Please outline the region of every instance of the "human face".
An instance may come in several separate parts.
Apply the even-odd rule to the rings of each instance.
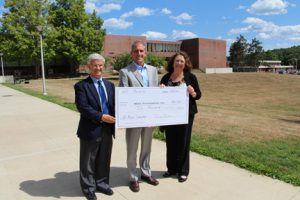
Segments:
[[[185,58],[181,55],[177,55],[174,60],[173,66],[174,70],[179,70],[183,71],[185,67]]]
[[[144,64],[144,59],[146,56],[145,48],[143,44],[139,43],[137,43],[135,47],[131,53],[131,56],[134,62],[141,66],[145,65]]]
[[[89,63],[90,76],[94,77],[98,79],[101,77],[104,66],[104,62],[101,60],[91,60],[90,65]]]

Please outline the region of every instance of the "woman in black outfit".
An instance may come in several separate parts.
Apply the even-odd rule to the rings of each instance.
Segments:
[[[186,181],[189,174],[189,151],[192,128],[194,117],[194,115],[198,112],[197,107],[196,100],[199,100],[201,96],[201,91],[197,79],[195,75],[191,73],[193,67],[190,60],[188,56],[185,52],[179,52],[174,55],[169,61],[166,70],[169,72],[163,76],[161,80],[161,86],[172,87],[186,87],[189,94],[189,120],[188,124],[172,125],[164,127],[166,137],[167,157],[167,171],[162,175],[165,177],[169,177],[178,174],[178,181],[182,182]]]

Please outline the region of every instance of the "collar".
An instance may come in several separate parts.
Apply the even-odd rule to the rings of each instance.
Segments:
[[[100,80],[103,81],[102,78],[102,77],[99,79],[98,79],[94,77],[90,76],[90,77],[94,83],[96,83]]]
[[[133,62],[136,67],[138,70],[142,70],[147,68],[147,65],[145,64],[142,66],[138,65],[137,63]]]

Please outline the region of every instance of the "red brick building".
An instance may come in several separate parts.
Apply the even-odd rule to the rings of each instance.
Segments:
[[[120,54],[125,53],[129,53],[131,49],[131,45],[135,40],[139,40],[145,43],[147,47],[147,52],[164,57],[167,59],[171,57],[176,52],[183,51],[187,52],[191,59],[193,66],[204,71],[207,71],[207,68],[226,68],[226,42],[223,40],[206,39],[200,38],[188,39],[177,41],[148,40],[143,36],[136,36],[114,35],[106,35],[105,38],[103,51],[103,55],[107,57],[114,57]]]

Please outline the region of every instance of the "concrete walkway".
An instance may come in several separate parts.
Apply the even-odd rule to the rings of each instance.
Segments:
[[[79,143],[75,134],[79,118],[79,114],[62,107],[16,91],[0,85],[0,200],[54,199],[83,199],[79,184],[78,171]],[[254,174],[226,163],[192,153],[191,158],[191,172],[188,181],[180,184],[175,178],[162,178],[162,174],[165,170],[165,143],[154,140],[151,161],[154,177],[158,178],[161,183],[157,186],[152,186],[142,182],[140,186],[140,193],[132,193],[128,187],[128,177],[126,168],[125,143],[124,130],[118,130],[114,143],[111,170],[111,185],[115,193],[112,197],[97,193],[98,199],[117,200],[184,200],[300,200],[300,187],[295,187],[286,183],[266,177]]]

